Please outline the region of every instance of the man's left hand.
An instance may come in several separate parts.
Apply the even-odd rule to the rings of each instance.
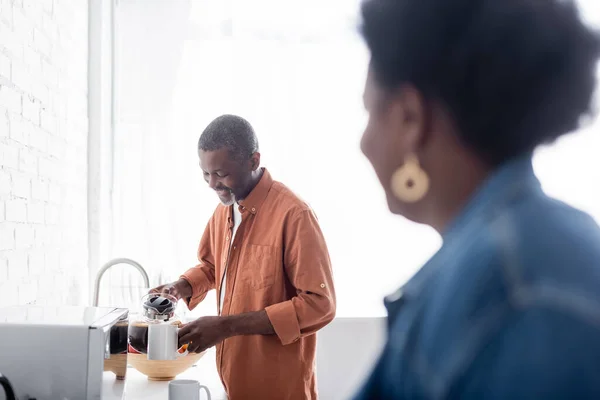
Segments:
[[[207,317],[202,317],[183,326],[179,331],[179,341],[180,345],[188,344],[187,350],[190,352],[199,353],[209,348],[214,346],[229,337],[225,324],[225,319],[222,317],[211,316]]]

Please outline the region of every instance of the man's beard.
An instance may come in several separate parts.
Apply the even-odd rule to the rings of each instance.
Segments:
[[[236,200],[236,196],[230,188],[226,188],[224,187],[217,190],[216,191],[219,198],[219,199],[223,205],[228,206],[235,204]],[[222,198],[219,193],[220,191],[225,192],[228,194],[226,199]]]
[[[230,199],[226,201],[220,199],[221,203],[225,206],[230,206],[236,203],[236,200],[235,195],[232,195]]]

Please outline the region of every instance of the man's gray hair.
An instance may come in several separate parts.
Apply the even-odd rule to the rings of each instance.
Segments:
[[[243,118],[235,115],[226,114],[218,117],[211,122],[205,129],[201,135],[198,144],[198,149],[205,151],[213,151],[225,148],[229,150],[235,158],[241,161],[248,160],[254,153],[259,151],[258,141],[253,128],[249,122]]]

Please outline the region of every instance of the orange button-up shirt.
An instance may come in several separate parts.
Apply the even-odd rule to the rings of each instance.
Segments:
[[[200,242],[198,253],[199,264],[182,275],[192,286],[193,293],[187,305],[191,310],[204,299],[209,290],[216,289],[218,303],[224,273],[226,273],[226,286],[221,315],[234,315],[249,312],[265,310],[277,335],[235,336],[217,345],[217,368],[229,399],[300,400],[317,398],[315,373],[316,332],[334,319],[336,307],[331,265],[327,247],[316,217],[311,208],[284,185],[274,181],[265,168],[262,178],[245,200],[239,202],[242,219],[232,243],[232,207],[219,205],[208,223]]]

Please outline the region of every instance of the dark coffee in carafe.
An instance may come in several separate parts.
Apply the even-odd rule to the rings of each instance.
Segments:
[[[128,335],[129,339],[129,345],[136,351],[140,353],[147,354],[148,338],[148,324],[140,323],[134,323],[129,326],[129,331]]]

